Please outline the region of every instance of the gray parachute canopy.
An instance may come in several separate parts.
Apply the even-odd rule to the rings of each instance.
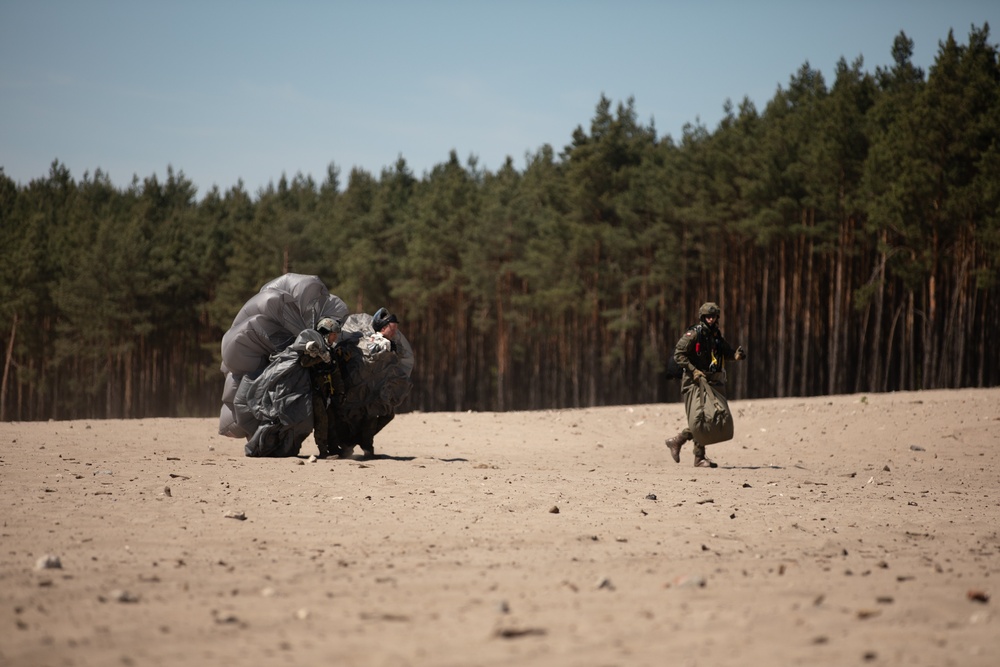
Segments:
[[[257,377],[269,364],[272,357],[291,345],[302,330],[313,329],[320,320],[328,316],[343,323],[348,313],[348,308],[340,298],[330,293],[319,277],[290,273],[268,282],[241,309],[223,338],[221,370],[226,376],[219,427],[220,434],[232,437],[248,437],[252,435],[239,425],[234,414],[234,400],[243,376]]]
[[[320,332],[313,329],[304,329],[290,346],[276,355],[260,375],[253,379],[249,376],[243,377],[235,397],[234,410],[239,427],[250,434],[244,453],[252,457],[284,457],[298,455],[302,443],[314,427],[311,376],[308,368],[303,366],[301,359],[309,343],[325,348],[326,344]]]

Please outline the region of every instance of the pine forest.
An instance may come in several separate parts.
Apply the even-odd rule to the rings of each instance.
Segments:
[[[913,42],[900,32],[891,45],[892,66],[866,71],[863,60],[837,62],[832,82],[806,63],[763,105],[727,103],[717,128],[688,123],[680,137],[658,136],[653,122],[638,119],[634,99],[617,102],[600,95],[589,127],[568,128],[569,143],[560,150],[546,145],[491,172],[454,153],[418,178],[402,158],[376,175],[354,167],[346,176],[332,161],[321,183],[300,173],[249,194],[242,185],[200,193],[178,168],[116,188],[99,168],[77,180],[57,158],[47,174],[20,186],[0,170],[0,420],[214,416],[221,405],[220,341],[240,308],[266,282],[286,272],[316,275],[355,312],[394,311],[417,356],[407,411],[510,411],[678,401],[678,383],[664,378],[665,361],[705,300],[720,303],[725,338],[746,348],[749,360],[730,366],[729,397],[737,399],[993,386],[1000,382],[1000,65],[987,25],[971,28],[965,44],[949,33],[926,72],[912,64]]]

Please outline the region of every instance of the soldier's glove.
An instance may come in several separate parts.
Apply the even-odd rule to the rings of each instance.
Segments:
[[[747,358],[746,352],[742,346],[738,346],[734,354],[734,360],[743,360]]]
[[[308,355],[315,358],[317,357],[322,359],[326,363],[330,363],[330,356],[329,351],[325,349],[321,349],[320,345],[315,341],[310,341],[306,342],[305,350]]]
[[[391,351],[392,347],[391,341],[383,336],[379,333],[375,333],[369,340],[369,348],[376,354]]]
[[[699,369],[695,369],[692,373],[692,378],[694,381],[698,381],[706,377],[703,371]]]

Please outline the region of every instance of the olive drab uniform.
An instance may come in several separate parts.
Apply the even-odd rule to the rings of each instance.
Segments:
[[[357,352],[356,342],[349,339],[339,341],[330,351],[330,362],[321,362],[310,367],[314,420],[314,438],[321,457],[334,456],[340,453],[343,427],[339,409],[346,392],[345,381],[348,366]]]
[[[716,323],[721,312],[718,306],[712,303],[705,303],[699,312],[701,321],[688,329],[677,342],[673,354],[674,360],[682,370],[681,390],[687,412],[690,417],[694,394],[699,382],[695,371],[702,373],[714,391],[724,397],[726,378],[725,362],[746,358],[742,347],[734,349],[724,338]],[[689,440],[694,440],[695,465],[699,467],[716,467],[705,456],[705,445],[694,436],[690,427],[686,427],[679,435],[666,441],[675,461],[679,461],[679,452],[682,445]],[[706,315],[717,318],[711,325],[705,321]]]
[[[360,439],[366,458],[374,454],[372,443],[374,435],[367,442],[361,437],[359,423],[363,422],[366,412],[357,405],[359,395],[366,403],[371,400],[370,391],[366,380],[364,354],[360,347],[360,343],[363,337],[360,332],[351,332],[343,335],[337,345],[334,356],[337,363],[340,388],[331,402],[329,438],[330,454],[344,458],[351,455],[355,445]]]
[[[301,365],[309,370],[311,390],[311,402],[313,421],[313,433],[320,457],[330,456],[335,445],[332,441],[336,426],[336,416],[335,411],[337,399],[341,400],[345,392],[343,366],[344,349],[336,341],[331,344],[330,337],[333,333],[339,335],[342,330],[342,322],[332,318],[323,318],[317,324],[315,329],[321,336],[321,342],[313,341],[308,344],[300,360]]]

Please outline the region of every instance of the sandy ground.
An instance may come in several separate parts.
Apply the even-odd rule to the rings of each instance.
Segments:
[[[737,420],[735,440],[708,448],[720,469],[695,469],[689,445],[675,465],[662,441],[683,426],[681,403],[559,411],[401,415],[378,436],[376,460],[308,460],[316,446],[308,440],[299,459],[243,458],[242,442],[217,436],[215,420],[90,421],[0,424],[0,665],[434,665],[963,665],[1000,665],[1000,389],[731,402]]]

